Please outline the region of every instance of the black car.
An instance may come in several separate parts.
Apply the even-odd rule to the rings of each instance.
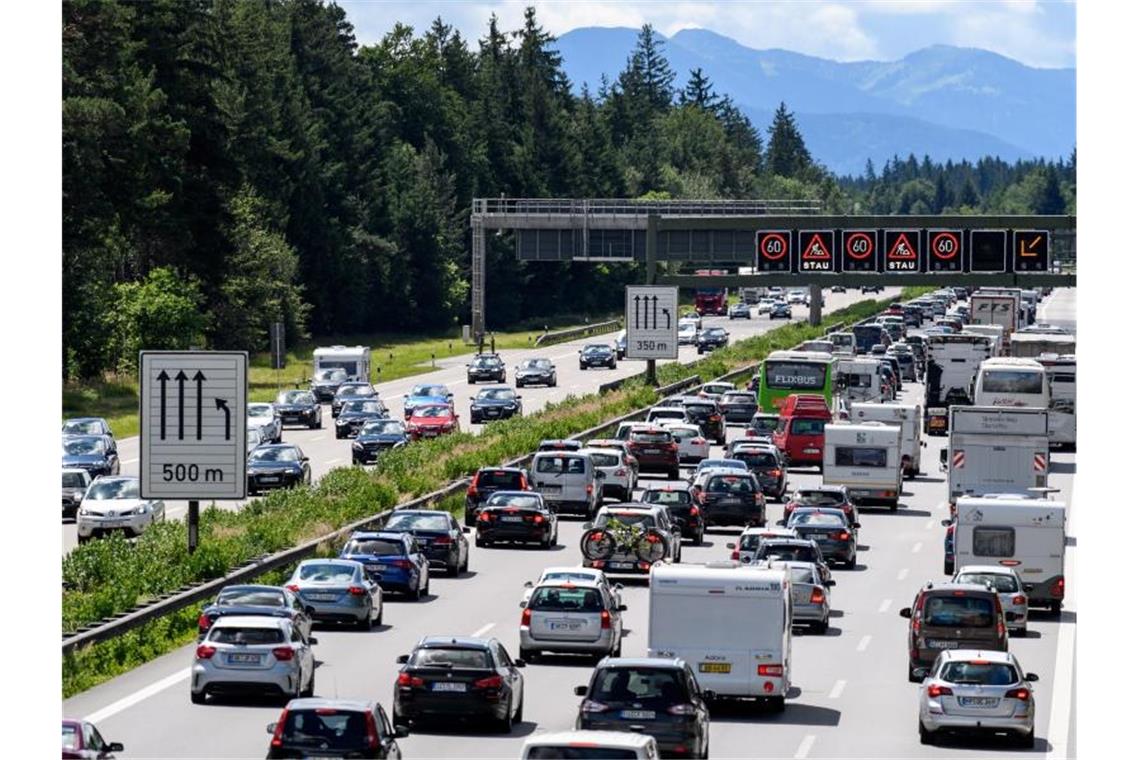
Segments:
[[[362,382],[346,382],[339,387],[332,401],[331,411],[334,418],[338,416],[344,403],[349,400],[378,399],[378,394],[376,390],[370,383]]]
[[[495,354],[477,354],[467,366],[467,382],[471,384],[481,381],[492,381],[500,383],[506,383],[506,367],[499,355]]]
[[[377,461],[382,453],[405,446],[409,441],[409,435],[402,421],[389,419],[367,420],[357,433],[356,438],[352,445],[352,464],[363,464]]]
[[[707,476],[699,477],[691,488],[694,499],[701,508],[707,526],[740,525],[749,526],[766,524],[766,503],[758,481],[753,474],[738,470],[711,470]]]
[[[846,486],[838,485],[822,485],[809,488],[798,488],[784,505],[784,514],[782,519],[786,521],[794,510],[809,507],[818,508],[837,509],[843,512],[847,517],[849,525],[854,525],[858,520],[858,509],[850,499]]]
[[[758,444],[748,445],[745,438],[739,446],[735,446],[730,454],[731,458],[743,461],[747,464],[749,469],[759,482],[765,497],[778,499],[785,493],[787,485],[787,472],[778,449],[770,445]]]
[[[627,352],[628,340],[627,332],[623,330],[615,340],[614,343],[614,347],[618,360],[624,360]]]
[[[363,758],[374,760],[402,757],[396,739],[409,735],[406,727],[392,727],[382,706],[378,703],[324,698],[301,698],[291,700],[282,711],[276,722],[268,724],[267,730],[272,736],[267,756],[270,760],[286,758],[307,758],[317,756],[324,758]],[[319,751],[315,746],[319,742]]]
[[[485,422],[503,419],[508,419],[523,412],[522,399],[513,389],[504,386],[481,389],[478,394],[471,398],[471,405],[470,418],[471,424],[480,424]]]
[[[557,387],[557,375],[554,365],[548,358],[528,358],[515,368],[515,388],[521,388],[526,385],[544,385],[548,387]]]
[[[300,631],[307,640],[311,635],[312,621],[299,596],[291,589],[265,585],[234,585],[223,588],[213,602],[203,609],[198,619],[198,640],[202,642],[213,623],[220,617],[238,615],[267,616],[287,618],[293,621],[294,628]]]
[[[74,518],[81,502],[93,478],[84,470],[76,468],[62,469],[61,487],[62,495],[62,518]]]
[[[469,543],[465,535],[471,530],[461,526],[450,513],[434,510],[419,510],[397,509],[389,515],[382,529],[387,532],[408,533],[415,537],[432,567],[443,568],[450,577],[467,571],[469,562]]]
[[[310,389],[317,401],[332,401],[341,385],[348,381],[346,370],[337,368],[318,370],[310,380]]]
[[[479,509],[483,506],[491,495],[499,491],[525,491],[529,489],[527,471],[521,468],[501,467],[485,467],[475,473],[466,493],[465,516],[465,525],[474,526]]]
[[[719,405],[726,422],[739,422],[750,423],[758,407],[755,394],[744,391],[731,391],[724,394],[719,401]]]
[[[846,293],[846,288],[842,285],[835,285],[831,287],[831,293]]]
[[[522,720],[524,683],[520,669],[526,666],[522,660],[513,661],[499,640],[468,637],[432,636],[421,638],[410,655],[403,655],[396,659],[401,666],[394,689],[393,720],[397,727],[432,719],[477,721],[505,733]]]
[[[103,435],[112,441],[111,449],[116,448],[113,444],[114,436],[106,420],[100,417],[67,418],[63,423],[61,431],[63,435],[71,436],[84,435]]]
[[[62,467],[66,469],[77,468],[86,470],[93,479],[102,475],[120,475],[120,462],[116,451],[112,447],[111,442],[105,435],[79,435],[77,436],[64,436],[62,440]]]
[[[555,548],[558,538],[558,515],[547,508],[541,495],[532,491],[499,491],[492,494],[479,512],[476,521],[476,547],[482,547],[502,542],[536,543],[547,549]]]
[[[903,307],[903,315],[905,326],[920,328],[923,322],[923,313],[922,308],[918,306],[907,305]]]
[[[613,348],[604,344],[589,344],[579,351],[579,370],[595,367],[607,367],[611,369],[616,369],[617,363],[617,356]]]
[[[647,658],[605,658],[598,663],[587,686],[575,686],[575,694],[583,698],[579,706],[576,728],[582,730],[636,731],[655,737],[661,755],[707,759],[709,755],[709,710],[690,666],[681,659]]]
[[[719,445],[724,445],[726,440],[726,427],[724,417],[716,401],[712,399],[698,398],[686,399],[683,405],[688,422],[699,426],[703,435]]]
[[[335,438],[340,439],[355,436],[367,421],[384,419],[388,418],[388,411],[382,402],[377,398],[370,399],[352,399],[344,401],[335,422]]]
[[[883,288],[882,286],[874,285],[865,285],[860,288],[862,294],[875,293],[882,292]]]
[[[303,484],[308,485],[311,481],[311,472],[308,458],[297,445],[290,444],[266,444],[258,447],[249,453],[247,460],[247,491],[250,496],[262,491],[276,488],[291,487]]]
[[[779,318],[790,319],[792,318],[792,312],[790,304],[783,302],[774,302],[769,311],[769,317],[771,321]]]
[[[698,354],[702,354],[728,345],[729,339],[729,334],[724,328],[716,327],[709,327],[699,332],[696,343]]]
[[[795,531],[798,538],[815,541],[819,547],[826,561],[841,564],[848,569],[855,569],[857,554],[857,531],[859,523],[850,524],[844,512],[838,509],[809,508],[795,508],[786,522],[787,526]]]
[[[763,560],[767,559],[790,562],[811,562],[815,564],[824,580],[832,580],[832,575],[826,560],[818,544],[813,540],[807,540],[796,538],[777,537],[766,539],[760,542],[754,562],[758,564]]]
[[[640,501],[645,503],[660,504],[666,508],[674,524],[680,526],[683,538],[691,539],[696,545],[702,545],[705,528],[704,518],[700,508],[695,504],[690,492],[682,488],[662,487],[664,488],[648,488],[642,491]]]
[[[296,390],[289,390],[279,393],[274,404],[274,409],[283,426],[290,423],[306,426],[311,429],[320,429],[322,425],[322,409],[314,394],[310,391]]]

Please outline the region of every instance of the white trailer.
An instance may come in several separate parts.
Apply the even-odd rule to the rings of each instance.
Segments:
[[[925,444],[921,437],[923,417],[921,406],[917,404],[895,403],[856,403],[851,406],[850,419],[856,423],[876,421],[899,426],[902,432],[902,446],[901,463],[905,477],[914,478],[921,470],[921,451]]]
[[[899,425],[869,422],[861,424],[840,423],[824,425],[824,452],[822,481],[824,485],[845,485],[852,501],[860,505],[885,504],[893,511],[897,510],[902,488],[903,473],[901,461],[902,429]]]
[[[878,402],[884,400],[884,391],[880,373],[880,363],[879,359],[861,358],[838,359],[835,366],[835,380],[833,387],[836,396],[846,401],[848,407],[857,402]]]
[[[1005,329],[1000,325],[994,325],[970,324],[963,327],[962,333],[967,334],[983,335],[990,338],[992,342],[991,357],[1005,356],[1009,355],[1009,346],[1005,337]]]
[[[329,347],[321,347],[313,350],[313,364],[314,374],[322,370],[335,369],[343,369],[350,381],[371,382],[371,351],[369,347],[359,346],[347,347],[342,344]]]
[[[650,571],[649,602],[648,657],[683,658],[692,668],[702,691],[712,691],[719,697],[764,699],[781,711],[790,687],[790,660],[792,640],[792,606],[789,570],[745,567],[732,563],[718,563],[714,566],[694,565],[655,565]]]
[[[1016,569],[1026,587],[1030,606],[1047,606],[1054,615],[1059,615],[1064,595],[1065,522],[1066,504],[1045,499],[997,494],[981,498],[964,497],[958,501],[958,515],[954,541],[955,569],[970,565],[1000,565]]]
[[[1049,464],[1048,414],[1046,408],[968,407],[951,406],[950,411],[949,443],[943,453],[942,469],[947,470],[948,495],[952,511],[960,498],[996,493],[1031,494],[1033,489],[1046,487]]]

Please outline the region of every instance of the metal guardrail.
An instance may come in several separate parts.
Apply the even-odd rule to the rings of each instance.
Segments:
[[[621,320],[616,319],[572,328],[544,333],[535,340],[535,347],[556,343],[576,338],[616,331],[621,328]]]

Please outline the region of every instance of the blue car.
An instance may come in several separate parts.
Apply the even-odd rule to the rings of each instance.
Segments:
[[[399,591],[417,600],[429,593],[430,579],[430,566],[427,558],[420,549],[416,539],[410,533],[384,532],[354,532],[342,550],[339,558],[360,562],[373,580],[385,591]]]
[[[453,394],[444,384],[416,384],[404,398],[404,419],[410,417],[413,410],[418,407],[439,404],[446,404],[453,400]]]
[[[62,467],[85,469],[93,479],[102,475],[118,475],[120,471],[120,462],[111,440],[106,435],[75,435],[62,437]]]

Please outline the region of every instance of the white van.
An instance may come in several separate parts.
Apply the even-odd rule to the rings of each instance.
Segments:
[[[857,354],[854,334],[851,332],[835,332],[827,336],[833,345],[832,354],[844,353],[853,355]]]
[[[893,511],[897,510],[902,488],[902,470],[901,459],[902,431],[899,425],[868,422],[861,424],[840,423],[824,425],[823,485],[847,485],[849,497],[857,505],[885,504]]]
[[[596,470],[588,453],[561,451],[550,451],[535,453],[531,466],[531,479],[535,490],[542,495],[547,506],[557,513],[578,513],[593,518],[602,502],[603,474]]]
[[[921,451],[924,445],[921,437],[923,418],[920,404],[884,403],[879,404],[857,403],[850,406],[849,417],[852,422],[859,423],[877,421],[902,427],[902,449],[901,462],[905,477],[913,478],[921,471]]]
[[[878,402],[884,400],[879,360],[866,358],[840,359],[835,364],[835,389],[836,395],[846,400],[849,406],[856,402]]]
[[[1050,500],[1002,494],[982,497],[961,497],[957,503],[958,515],[954,538],[955,568],[978,564],[996,564],[1017,569],[1026,588],[1031,606],[1046,606],[1055,615],[1059,615],[1064,596],[1065,504]]]
[[[650,574],[648,657],[678,657],[690,664],[701,689],[714,692],[717,697],[760,699],[782,712],[790,685],[790,656],[792,640],[792,606],[789,570],[741,567],[734,563],[716,563],[717,566],[685,565],[655,565]]]
[[[343,369],[347,375],[348,381],[358,381],[367,382],[371,381],[371,351],[369,347],[361,346],[347,347],[343,345],[317,348],[313,352],[313,362],[314,376],[322,370]]]
[[[1048,418],[1050,444],[1073,450],[1076,446],[1076,355],[1043,354],[1037,358],[1045,369],[1050,389],[1050,403]]]

